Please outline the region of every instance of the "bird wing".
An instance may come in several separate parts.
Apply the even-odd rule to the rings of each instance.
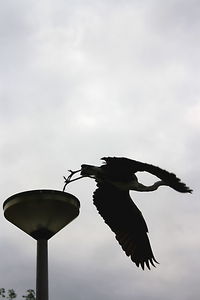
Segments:
[[[131,257],[131,260],[139,267],[140,265],[144,271],[145,263],[149,270],[151,265],[155,266],[156,260],[154,257],[147,234],[148,230],[146,223],[140,211],[134,203],[129,195],[129,191],[122,191],[117,189],[111,185],[103,183],[98,183],[97,185],[98,187],[93,195],[93,201],[98,211],[103,218],[105,222],[111,229],[115,234],[118,241],[124,251],[125,251],[126,255]]]
[[[191,193],[192,191],[185,183],[181,182],[181,180],[173,173],[171,173],[165,170],[151,164],[145,163],[130,159],[122,157],[105,157],[101,159],[105,161],[106,161],[106,166],[109,168],[115,168],[116,171],[120,172],[120,169],[122,169],[124,173],[125,171],[130,173],[130,172],[134,173],[140,171],[145,171],[154,175],[162,180],[169,186],[175,190],[184,193]]]

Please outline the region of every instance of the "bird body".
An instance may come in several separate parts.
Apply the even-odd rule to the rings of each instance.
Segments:
[[[69,176],[70,182],[75,180],[71,180],[71,176],[75,173],[80,171],[81,177],[77,178],[87,177],[95,179],[97,183],[97,188],[93,195],[93,202],[99,213],[103,218],[105,222],[115,234],[115,236],[122,248],[125,252],[138,267],[141,266],[144,271],[145,265],[149,270],[151,265],[155,266],[156,260],[153,253],[147,233],[148,233],[148,228],[140,210],[139,210],[130,197],[129,191],[133,190],[142,192],[146,191],[150,192],[155,190],[160,186],[168,186],[182,193],[190,193],[193,191],[183,183],[174,174],[155,166],[126,158],[122,157],[104,157],[105,164],[99,167],[85,164],[82,165],[80,170],[74,172]],[[160,180],[150,186],[146,186],[139,182],[135,173],[139,171],[145,171],[157,176]]]

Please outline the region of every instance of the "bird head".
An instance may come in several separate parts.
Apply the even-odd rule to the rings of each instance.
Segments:
[[[99,167],[91,166],[93,165],[82,164],[81,167],[81,173],[79,173],[83,176],[88,177],[98,177],[98,174],[102,173],[101,172],[101,168]]]

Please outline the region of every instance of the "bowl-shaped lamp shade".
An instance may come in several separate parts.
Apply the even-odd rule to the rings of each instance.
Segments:
[[[3,205],[5,218],[12,223],[35,239],[45,239],[47,240],[68,224],[74,219],[78,216],[79,212],[80,202],[74,195],[64,192],[53,190],[32,190],[13,195],[6,200]]]

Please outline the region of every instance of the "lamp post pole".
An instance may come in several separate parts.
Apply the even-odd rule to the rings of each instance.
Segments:
[[[48,300],[48,240],[44,239],[40,239],[38,240],[37,241],[37,254],[36,273],[36,296],[37,300]]]
[[[37,252],[36,275],[36,300],[48,300],[48,240],[56,234],[56,233],[67,225],[78,216],[80,204],[78,199],[74,196],[68,193],[54,190],[34,190],[16,194],[10,197],[4,202],[3,206],[5,218],[12,223],[32,237],[37,240]]]

